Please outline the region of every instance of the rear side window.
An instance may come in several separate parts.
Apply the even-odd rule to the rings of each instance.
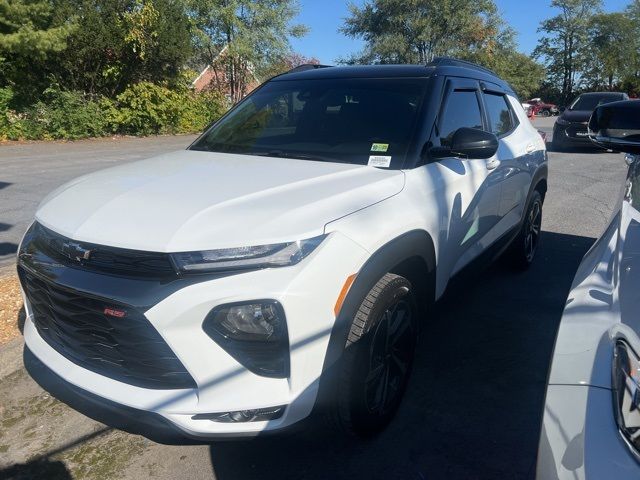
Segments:
[[[484,100],[489,118],[491,132],[500,137],[513,129],[513,118],[505,96],[501,94],[483,93]]]
[[[477,96],[475,91],[467,90],[454,90],[448,97],[441,119],[439,127],[439,132],[440,142],[442,146],[450,146],[453,135],[459,128],[466,127],[470,128],[483,129],[482,118]]]

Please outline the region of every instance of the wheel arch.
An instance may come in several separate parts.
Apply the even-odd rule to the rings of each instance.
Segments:
[[[344,351],[352,321],[362,301],[366,295],[384,274],[393,273],[403,276],[409,280],[417,293],[424,299],[426,304],[432,303],[435,297],[435,282],[436,260],[434,243],[429,233],[424,230],[412,230],[395,238],[376,250],[360,269],[343,302],[332,329],[323,365],[320,388],[316,405],[330,402],[334,384],[333,380],[338,369],[339,361]]]
[[[532,195],[534,191],[538,191],[541,195],[544,202],[547,191],[548,186],[547,182],[548,172],[548,167],[546,162],[538,168],[534,174],[532,179],[527,197],[527,201],[525,205],[528,205]]]

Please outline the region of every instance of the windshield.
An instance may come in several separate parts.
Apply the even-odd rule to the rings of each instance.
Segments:
[[[426,79],[369,79],[357,78],[353,79],[281,80],[269,82],[242,102],[201,137],[191,148],[197,150],[241,154],[271,156],[367,165],[371,157],[385,157],[376,161],[378,165],[401,168],[417,123],[418,113],[425,91]]]
[[[598,105],[614,102],[622,99],[621,95],[615,95],[606,94],[602,95],[581,95],[576,98],[569,108],[571,110],[578,110],[593,111]]]

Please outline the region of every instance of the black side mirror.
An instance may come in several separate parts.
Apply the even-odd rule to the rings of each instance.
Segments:
[[[559,109],[560,114],[561,113],[565,113],[563,112],[567,109],[566,108],[565,106],[561,106]]]
[[[499,144],[497,137],[493,134],[483,130],[463,127],[455,131],[452,138],[450,150],[453,155],[473,159],[486,159],[492,157],[497,151]]]
[[[588,125],[588,133],[591,140],[602,147],[612,150],[634,154],[640,154],[640,101],[634,100],[614,102],[598,106],[593,112]]]

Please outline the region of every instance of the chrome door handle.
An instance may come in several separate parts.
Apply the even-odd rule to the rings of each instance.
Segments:
[[[497,159],[486,160],[486,168],[489,170],[493,170],[497,168],[500,164],[500,161]]]

